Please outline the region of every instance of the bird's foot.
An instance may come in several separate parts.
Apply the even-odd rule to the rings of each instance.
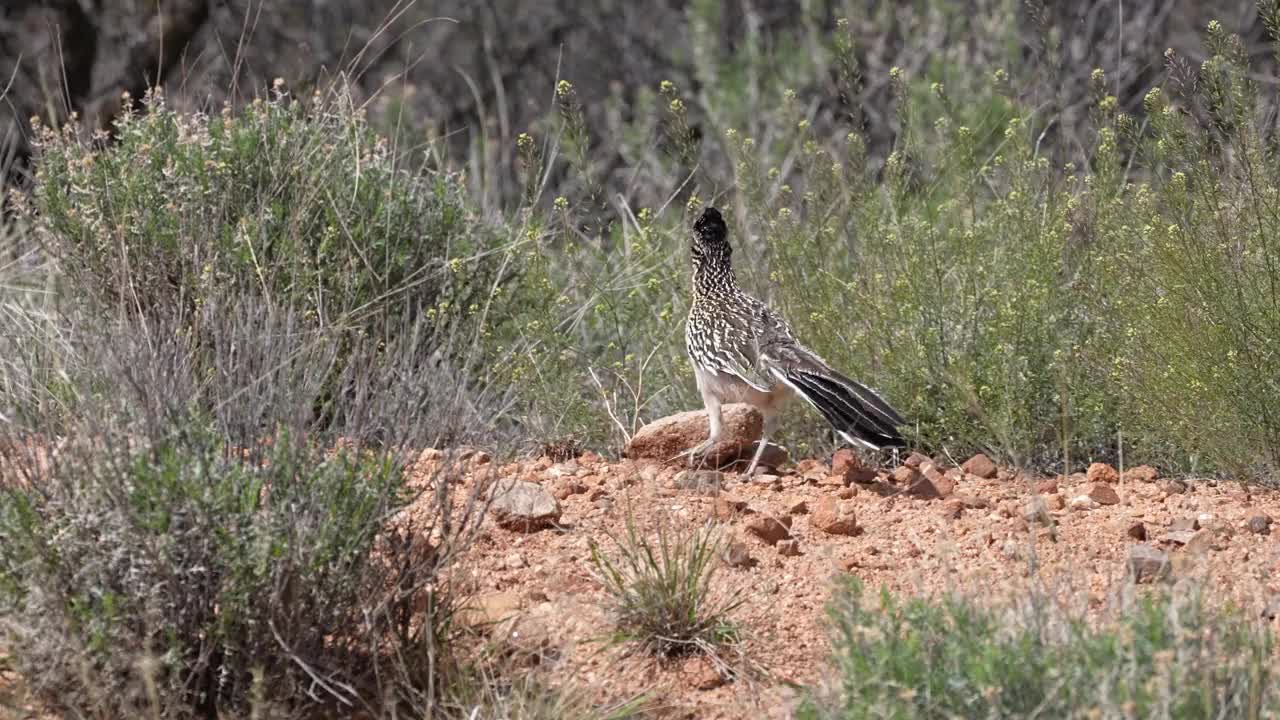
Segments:
[[[673,461],[682,458],[687,458],[689,467],[699,464],[705,460],[705,455],[710,448],[715,444],[712,441],[708,440],[679,453],[672,458]]]

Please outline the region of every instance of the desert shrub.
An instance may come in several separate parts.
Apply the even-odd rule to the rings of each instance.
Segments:
[[[875,718],[1028,717],[1262,718],[1280,709],[1272,673],[1270,630],[1229,611],[1210,610],[1196,588],[1169,589],[1133,602],[1110,621],[1097,624],[1085,621],[1038,590],[1012,606],[995,606],[962,596],[900,600],[883,591],[878,600],[865,596],[856,578],[841,587],[830,606],[833,682],[811,693],[798,713],[801,718]]]
[[[423,319],[388,342],[343,347],[352,360],[335,373],[333,359],[348,335],[318,331],[295,312],[269,307],[257,296],[228,291],[207,295],[202,322],[223,341],[213,352],[195,342],[182,306],[159,310],[144,320],[133,314],[89,314],[73,325],[75,353],[65,358],[63,381],[73,397],[55,422],[26,409],[14,413],[4,432],[0,482],[0,641],[28,686],[44,699],[86,716],[307,716],[318,712],[429,712],[448,696],[451,674],[462,672],[449,648],[452,597],[442,573],[469,536],[480,508],[472,501],[454,505],[455,482],[448,468],[410,488],[407,465],[449,423],[494,415],[481,396],[462,396]],[[312,413],[319,395],[333,386],[346,401],[322,417]],[[461,441],[483,437],[484,426],[474,422]],[[409,516],[398,514],[412,500],[419,508]]]
[[[145,310],[177,303],[198,306],[213,289],[228,286],[259,291],[271,304],[297,308],[320,325],[350,323],[385,333],[397,317],[454,308],[466,311],[489,296],[497,265],[491,256],[493,233],[469,211],[455,176],[407,168],[395,146],[369,128],[362,111],[341,88],[302,101],[279,91],[271,98],[213,116],[175,112],[158,92],[146,98],[146,113],[125,113],[116,123],[109,138],[101,134],[85,139],[73,124],[58,131],[44,129],[39,136],[37,181],[30,209],[37,233],[67,271],[98,287],[119,305]]]
[[[1280,172],[1273,136],[1258,119],[1259,92],[1240,39],[1211,22],[1206,35],[1207,59],[1197,69],[1172,53],[1166,58],[1172,81],[1145,97],[1149,121],[1145,130],[1130,117],[1113,113],[1111,134],[1134,144],[1152,173],[1144,182],[1127,185],[1120,193],[1129,210],[1113,233],[1116,261],[1107,279],[1117,288],[1107,309],[1117,321],[1116,339],[1126,347],[1110,375],[1133,398],[1133,426],[1183,448],[1189,469],[1231,471],[1250,478],[1273,478],[1280,465],[1280,419],[1275,410],[1280,394],[1280,349],[1275,345],[1280,326],[1280,303],[1275,290],[1280,280],[1279,216],[1275,212]],[[1280,29],[1280,10],[1271,8],[1270,26]]]

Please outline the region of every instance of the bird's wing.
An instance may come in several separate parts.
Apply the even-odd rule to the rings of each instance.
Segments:
[[[760,392],[766,392],[774,382],[766,368],[760,366],[760,343],[748,316],[733,315],[721,318],[714,326],[712,343],[690,343],[691,348],[698,353],[700,365],[717,374],[724,374],[738,378]]]

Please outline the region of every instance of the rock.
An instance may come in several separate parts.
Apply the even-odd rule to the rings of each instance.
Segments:
[[[982,509],[990,507],[990,502],[983,498],[978,496],[966,494],[957,494],[951,498],[958,501],[967,509]]]
[[[724,685],[726,681],[723,675],[710,661],[703,660],[698,663],[698,668],[692,675],[691,681],[694,688],[700,691],[711,691]]]
[[[710,432],[707,413],[704,409],[679,413],[648,423],[635,433],[625,450],[625,455],[632,460],[646,458],[666,462],[682,452],[704,441]],[[762,416],[755,408],[743,403],[730,403],[722,406],[723,430],[722,439],[704,455],[709,467],[718,467],[738,460],[746,453],[752,451],[763,430]]]
[[[1255,534],[1264,535],[1270,535],[1271,527],[1273,521],[1271,517],[1263,512],[1252,516],[1248,519],[1247,524],[1248,529]]]
[[[518,592],[508,590],[483,594],[472,597],[458,610],[457,615],[459,621],[462,625],[470,627],[481,627],[495,625],[511,618],[519,612],[522,603]]]
[[[877,474],[875,470],[865,466],[854,450],[847,448],[842,448],[833,455],[831,467],[832,474],[841,477],[846,484],[859,483],[869,483],[875,481]]]
[[[571,459],[564,462],[554,464],[546,470],[546,475],[555,478],[574,476],[580,468],[579,464],[575,459]]]
[[[978,453],[964,462],[961,467],[966,473],[971,474],[984,479],[990,479],[996,476],[997,468],[994,462],[983,453]]]
[[[918,452],[912,452],[904,461],[904,465],[918,470],[925,462],[932,462],[929,457]]]
[[[1140,583],[1153,581],[1166,577],[1171,570],[1171,562],[1167,553],[1145,543],[1133,545],[1130,549],[1127,561],[1127,567],[1135,582]]]
[[[811,458],[805,458],[798,463],[796,467],[796,473],[804,477],[824,477],[831,474],[825,464],[818,460]]]
[[[755,564],[755,560],[750,555],[748,547],[744,543],[734,540],[721,552],[721,559],[728,566],[734,568],[747,568],[751,567]]]
[[[1141,482],[1150,483],[1155,481],[1158,477],[1158,473],[1155,468],[1149,465],[1142,465],[1125,470],[1120,479],[1125,482]]]
[[[910,488],[918,482],[922,480],[923,476],[914,468],[904,464],[893,470],[890,474],[890,479],[896,484],[904,488]]]
[[[682,470],[675,475],[672,480],[674,486],[678,489],[689,491],[701,495],[712,495],[719,492],[723,484],[723,474],[718,471],[710,470]]]
[[[552,488],[552,493],[557,499],[562,501],[571,496],[587,492],[588,488],[583,482],[575,478],[566,478],[556,481]]]
[[[738,516],[748,511],[748,503],[744,500],[731,496],[725,495],[721,495],[715,498],[713,512],[716,519],[723,521],[730,521],[734,519]]]
[[[1161,543],[1181,546],[1193,555],[1203,554],[1212,548],[1213,542],[1213,533],[1206,529],[1198,530],[1170,530],[1160,537]]]
[[[1201,528],[1197,518],[1183,517],[1174,519],[1170,524],[1169,529],[1170,532],[1193,532]]]
[[[1186,483],[1175,479],[1164,482],[1161,486],[1162,490],[1169,495],[1186,493],[1188,489]]]
[[[922,463],[918,469],[921,474],[934,488],[939,496],[944,497],[949,496],[955,490],[955,481],[952,474],[945,472],[930,460]]]
[[[810,525],[828,534],[850,536],[857,533],[856,517],[852,504],[846,501],[837,502],[834,498],[822,498],[811,511]]]
[[[792,515],[801,514],[807,514],[809,511],[808,503],[804,498],[798,497],[790,497],[785,500],[786,513]]]
[[[1059,511],[1064,509],[1066,505],[1065,501],[1061,494],[1057,493],[1046,495],[1044,495],[1045,505],[1049,511]]]
[[[943,516],[950,519],[957,519],[961,517],[966,506],[959,498],[953,497],[945,500],[943,504]]]
[[[774,545],[778,542],[789,537],[792,520],[790,516],[776,517],[772,515],[761,514],[753,517],[745,524],[744,529],[770,545]]]
[[[1272,598],[1264,607],[1260,615],[1269,622],[1280,618],[1280,595]]]
[[[798,541],[795,539],[786,539],[778,542],[776,546],[779,555],[788,557],[801,555],[801,553]]]
[[[1090,483],[1086,490],[1086,495],[1094,501],[1101,505],[1115,505],[1120,503],[1120,498],[1112,486],[1106,482],[1099,481]]]
[[[641,466],[637,473],[640,480],[645,483],[654,483],[658,478],[661,471],[661,465],[654,462],[649,462]]]
[[[1046,479],[1035,482],[1034,491],[1040,495],[1053,495],[1059,492],[1059,485],[1057,479]]]
[[[850,499],[856,496],[857,490],[853,487],[845,487],[837,490],[835,494],[836,497],[842,499]]]
[[[926,500],[942,498],[951,494],[953,486],[939,474],[937,481],[933,481],[923,473],[917,471],[914,482],[905,487],[907,494]]]
[[[1146,526],[1140,521],[1136,521],[1130,524],[1126,532],[1127,536],[1138,541],[1146,541],[1148,536]]]
[[[561,511],[558,501],[545,489],[539,485],[525,481],[507,480],[498,482],[494,489],[493,499],[488,509],[499,527],[519,532],[533,532],[554,525],[559,519]]]
[[[1104,483],[1113,484],[1119,481],[1119,475],[1115,468],[1108,464],[1104,463],[1093,463],[1088,466],[1086,473],[1086,480],[1091,483]]]
[[[1021,516],[1029,526],[1042,525],[1047,526],[1051,526],[1053,521],[1048,513],[1048,509],[1043,497],[1037,496],[1027,501],[1022,510]]]
[[[1087,495],[1080,495],[1071,499],[1068,504],[1069,508],[1076,511],[1083,511],[1092,510],[1100,507],[1100,504]]]

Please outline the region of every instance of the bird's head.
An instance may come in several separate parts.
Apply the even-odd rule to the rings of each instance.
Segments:
[[[731,248],[727,239],[727,226],[719,211],[714,207],[708,206],[694,223],[691,250],[695,264],[714,263],[727,265],[731,254]]]

